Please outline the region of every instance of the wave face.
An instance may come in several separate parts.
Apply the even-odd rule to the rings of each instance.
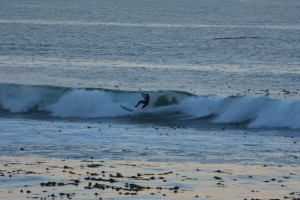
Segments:
[[[227,124],[238,123],[246,123],[248,128],[283,128],[300,129],[300,100],[285,100],[256,96],[232,96],[225,98],[210,96],[197,96],[189,93],[177,91],[156,91],[148,92],[152,98],[149,105],[145,110],[137,109],[131,113],[126,111],[119,106],[122,105],[132,108],[142,98],[139,91],[125,91],[85,88],[81,89],[77,88],[70,88],[46,86],[12,85],[4,84],[0,84],[0,113],[20,113],[25,114],[38,113],[61,118],[79,118],[128,117],[132,118],[147,117],[147,119],[176,120],[207,120],[208,123],[223,123]]]

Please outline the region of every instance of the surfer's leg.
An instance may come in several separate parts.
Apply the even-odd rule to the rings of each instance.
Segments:
[[[142,108],[146,108],[144,107],[148,106],[149,103],[144,102],[144,104]]]
[[[138,105],[133,106],[136,107],[140,104],[145,102],[144,101],[140,101],[136,104]]]

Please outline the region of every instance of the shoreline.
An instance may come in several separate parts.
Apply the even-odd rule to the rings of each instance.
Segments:
[[[96,159],[66,159],[31,157],[0,157],[0,195],[2,199],[78,199],[82,200],[89,199],[197,199],[282,199],[300,199],[300,191],[299,187],[300,179],[300,166],[294,165],[273,166],[261,165],[250,165],[229,163],[223,164],[181,163],[167,162],[131,161],[100,160]]]

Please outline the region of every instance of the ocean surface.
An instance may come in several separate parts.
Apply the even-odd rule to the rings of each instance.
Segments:
[[[0,0],[0,150],[2,156],[35,156],[73,158],[89,157],[107,159],[215,163],[221,162],[283,164],[300,164],[300,1],[296,0],[127,0],[56,0],[52,1],[32,0]],[[142,98],[141,92],[149,93],[151,98],[149,106],[144,109],[133,107]],[[134,112],[125,111],[120,105],[134,108]]]

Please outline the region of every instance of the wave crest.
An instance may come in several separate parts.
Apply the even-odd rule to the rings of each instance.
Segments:
[[[155,91],[149,92],[152,100],[146,110],[137,109],[136,112],[130,113],[122,109],[119,105],[124,105],[132,108],[142,98],[139,91],[123,91],[87,88],[83,89],[45,86],[12,85],[0,84],[0,109],[14,113],[26,113],[36,112],[47,113],[47,115],[64,118],[88,118],[111,117],[143,117],[147,116],[149,120],[165,119],[176,120],[198,119],[207,120],[207,123],[223,123],[227,124],[236,123],[246,123],[248,128],[273,128],[284,127],[294,129],[300,129],[300,100],[285,100],[256,96],[232,96],[224,98],[212,96],[197,96],[189,93],[178,91]]]

